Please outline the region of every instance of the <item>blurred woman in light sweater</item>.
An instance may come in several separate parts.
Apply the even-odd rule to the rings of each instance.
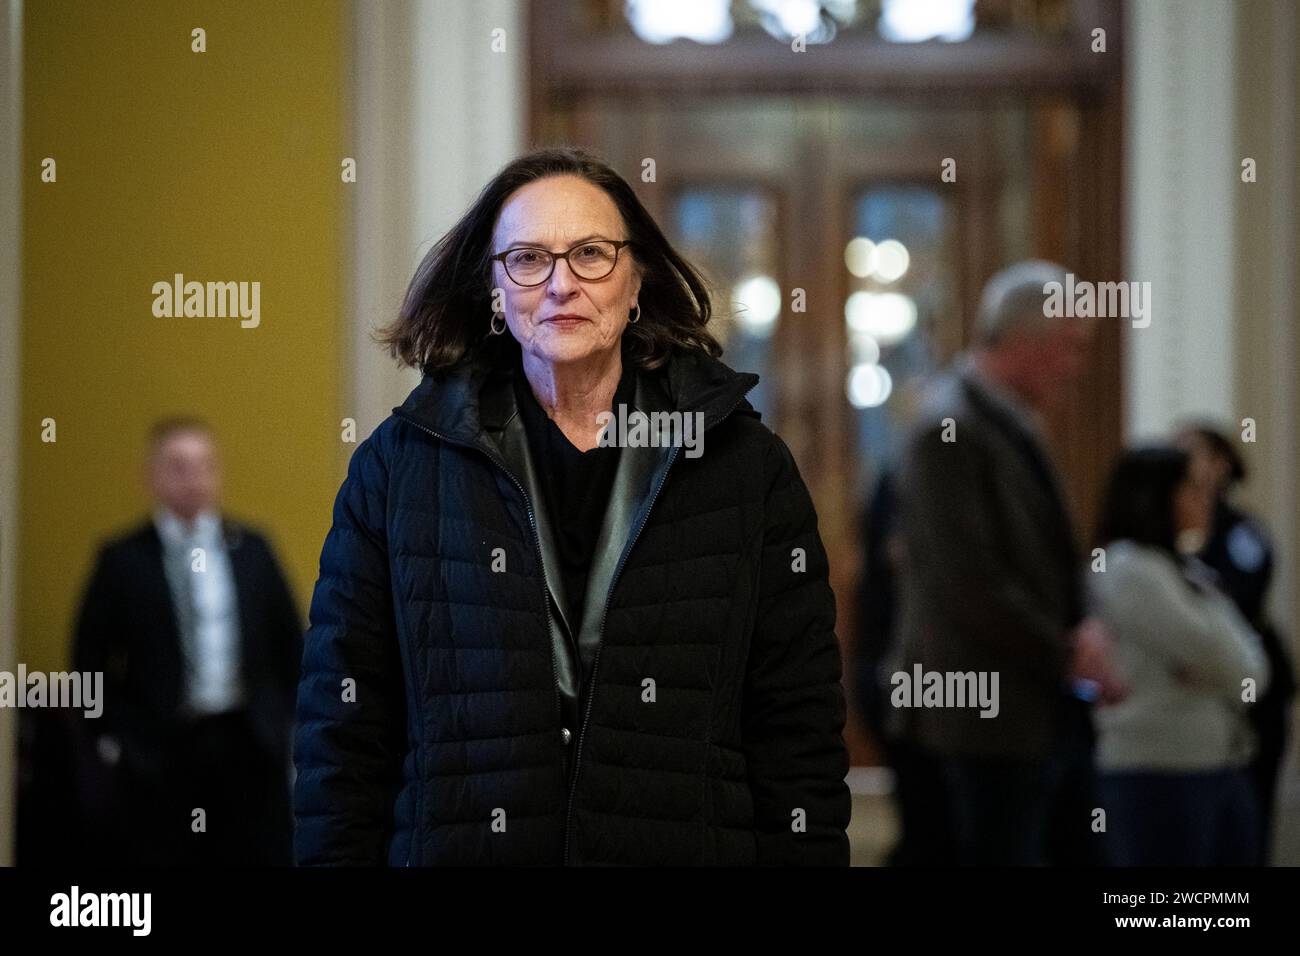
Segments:
[[[1210,517],[1214,493],[1191,473],[1187,452],[1171,447],[1148,447],[1125,452],[1112,474],[1102,511],[1098,544],[1104,548],[1105,568],[1089,575],[1093,608],[1115,636],[1118,668],[1132,690],[1122,703],[1097,709],[1098,759],[1109,859],[1116,865],[1240,865],[1254,862],[1259,811],[1246,769],[1256,746],[1246,711],[1266,688],[1270,668],[1258,637],[1228,597],[1215,585],[1213,572],[1193,557]]]

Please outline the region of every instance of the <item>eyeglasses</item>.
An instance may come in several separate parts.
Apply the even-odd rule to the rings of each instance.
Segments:
[[[603,279],[611,273],[617,264],[620,250],[633,240],[592,240],[578,244],[560,255],[538,247],[519,247],[491,256],[489,260],[502,262],[509,278],[518,285],[528,287],[540,285],[549,280],[554,269],[556,259],[565,259],[576,276],[585,280]]]

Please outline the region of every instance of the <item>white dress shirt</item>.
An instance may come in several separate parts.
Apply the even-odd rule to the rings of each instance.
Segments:
[[[236,591],[219,515],[213,511],[200,512],[191,527],[167,508],[160,506],[154,511],[154,521],[163,544],[165,566],[180,567],[182,562],[191,575],[195,619],[191,634],[181,625],[181,649],[185,670],[184,702],[188,710],[195,715],[219,713],[236,708],[244,702],[240,676],[240,634]],[[185,620],[178,607],[185,598],[169,575],[169,586],[178,609],[178,626]],[[197,557],[193,552],[196,547],[203,550],[202,570],[195,570]]]

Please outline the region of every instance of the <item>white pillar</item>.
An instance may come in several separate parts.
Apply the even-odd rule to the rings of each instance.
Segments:
[[[421,257],[467,208],[487,180],[522,149],[526,117],[524,86],[527,51],[524,4],[519,0],[400,0],[379,4],[359,1],[353,6],[355,30],[351,143],[343,151],[358,158],[358,177],[351,205],[348,296],[350,408],[343,413],[358,420],[358,438],[367,435],[420,380],[415,371],[399,369],[369,338],[369,331],[396,318],[406,287]],[[505,52],[493,52],[493,31],[500,29]]]
[[[1148,328],[1125,327],[1126,353],[1127,432],[1131,438],[1147,438],[1165,433],[1171,424],[1187,415],[1233,420],[1233,283],[1234,197],[1237,164],[1232,154],[1234,111],[1234,4],[1214,0],[1145,0],[1126,4],[1126,84],[1129,100],[1126,121],[1127,279],[1152,282],[1152,320]]]
[[[1133,441],[1164,436],[1181,419],[1204,416],[1239,434],[1244,417],[1257,423],[1257,441],[1245,452],[1254,472],[1243,499],[1265,522],[1275,540],[1277,563],[1270,595],[1272,615],[1288,634],[1300,634],[1300,554],[1300,516],[1294,496],[1294,475],[1300,452],[1296,421],[1300,418],[1300,307],[1297,303],[1296,80],[1297,13],[1293,0],[1146,0],[1127,4],[1126,237],[1128,279],[1152,281],[1154,318],[1147,329],[1126,328],[1126,438]],[[1241,161],[1248,156],[1257,162],[1257,182],[1243,184]]]

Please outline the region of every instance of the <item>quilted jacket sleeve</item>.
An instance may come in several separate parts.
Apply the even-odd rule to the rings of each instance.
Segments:
[[[759,605],[746,668],[742,734],[754,804],[758,859],[760,865],[848,865],[849,845],[846,832],[852,803],[847,785],[848,757],[842,735],[846,717],[839,644],[834,632],[836,605],[828,580],[828,564],[811,499],[787,445],[774,435],[767,466],[768,486],[761,560]]]
[[[391,831],[393,806],[401,778],[401,762],[406,750],[404,684],[393,613],[385,521],[387,473],[373,435],[358,446],[334,505],[333,522],[321,552],[319,577],[313,593],[298,688],[294,756],[297,773],[294,788],[295,856],[298,865],[384,865]]]

